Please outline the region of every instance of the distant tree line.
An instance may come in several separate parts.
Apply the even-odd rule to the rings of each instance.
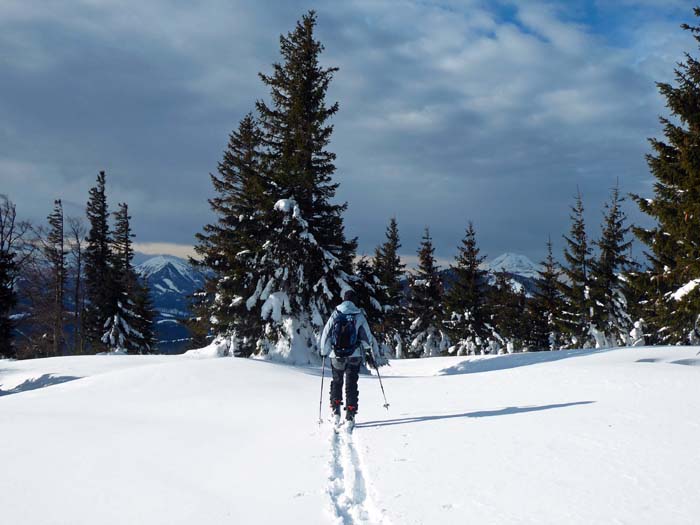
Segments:
[[[345,288],[354,287],[383,348],[400,357],[597,347],[649,344],[686,344],[699,342],[700,288],[700,153],[700,66],[689,54],[676,72],[676,85],[658,84],[675,120],[662,119],[666,141],[650,140],[655,152],[647,160],[656,180],[653,200],[633,195],[641,210],[656,220],[656,228],[646,229],[628,226],[618,185],[612,189],[599,235],[590,237],[585,224],[583,198],[579,191],[571,209],[571,222],[560,264],[553,255],[551,240],[547,242],[547,256],[541,264],[537,289],[532,296],[515,287],[506,273],[486,274],[472,223],[468,225],[454,264],[447,273],[438,268],[428,228],[418,250],[418,268],[408,273],[399,256],[400,242],[397,220],[390,220],[385,239],[372,258],[356,258],[356,241],[345,239],[342,214],[346,206],[331,204],[338,184],[332,182],[335,155],[327,149],[333,129],[327,120],[338,111],[338,104],[325,105],[325,95],[336,68],[322,68],[318,62],[323,47],[314,37],[316,16],[312,10],[298,22],[294,31],[280,38],[281,62],[274,64],[272,74],[259,76],[270,92],[270,102],[257,101],[255,114],[246,115],[231,136],[217,173],[211,176],[216,195],[209,202],[217,218],[198,235],[196,263],[209,270],[207,284],[195,299],[196,314],[188,323],[200,345],[214,336],[228,340],[231,355],[271,355],[294,361],[313,359],[318,331]],[[630,256],[630,230],[648,247],[645,264],[637,265]],[[684,28],[700,40],[700,29],[685,24]]]
[[[76,217],[65,217],[61,200],[56,200],[45,225],[34,225],[18,219],[15,205],[5,196],[0,196],[0,356],[26,358],[89,354],[102,352],[151,353],[156,351],[153,322],[154,313],[147,287],[138,278],[134,270],[131,221],[127,203],[120,203],[112,216],[114,223],[111,227],[106,194],[106,175],[100,171],[95,187],[90,190],[86,211],[86,221]]]

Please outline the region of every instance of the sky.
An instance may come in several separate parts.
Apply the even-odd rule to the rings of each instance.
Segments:
[[[360,253],[372,254],[392,216],[397,217],[405,256],[414,256],[424,229],[429,226],[440,263],[449,264],[470,220],[474,223],[481,252],[491,258],[510,251],[541,260],[549,235],[557,251],[563,247],[562,235],[569,227],[569,208],[578,189],[583,195],[590,236],[597,237],[604,203],[618,180],[623,193],[651,194],[652,179],[645,162],[649,137],[662,135],[658,117],[667,113],[654,82],[672,82],[674,66],[687,50],[697,55],[697,44],[679,25],[694,20],[691,2],[678,0],[464,1],[396,0],[295,1],[185,0],[1,0],[0,5],[0,193],[10,197],[22,218],[43,222],[56,198],[62,198],[67,216],[83,216],[89,190],[100,170],[106,170],[111,209],[124,200],[129,204],[138,250],[145,253],[190,254],[195,234],[214,218],[206,201],[213,193],[208,174],[215,171],[231,132],[257,100],[269,98],[256,73],[269,71],[279,55],[279,40],[309,8],[318,11],[317,35],[325,47],[321,64],[340,68],[328,92],[328,102],[340,102],[330,149],[337,154],[337,201],[350,203],[344,219],[348,236],[358,236]],[[645,223],[631,201],[626,207],[631,222]]]

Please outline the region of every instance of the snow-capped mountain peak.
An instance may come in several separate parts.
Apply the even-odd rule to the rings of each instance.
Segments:
[[[527,257],[523,255],[511,253],[505,253],[491,261],[484,263],[483,267],[493,272],[505,271],[507,273],[538,280],[539,276],[538,271],[541,268]]]
[[[138,265],[135,269],[138,274],[143,278],[147,278],[164,270],[169,267],[183,277],[192,281],[198,280],[192,267],[183,259],[174,256],[166,255],[159,255],[149,259]]]

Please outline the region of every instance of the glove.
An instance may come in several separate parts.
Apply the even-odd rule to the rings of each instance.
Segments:
[[[375,368],[377,367],[374,357],[374,355],[371,349],[366,349],[365,355],[366,357],[366,362],[371,366]]]

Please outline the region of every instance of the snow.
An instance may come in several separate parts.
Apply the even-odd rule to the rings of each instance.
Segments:
[[[177,293],[183,293],[172,281],[171,279],[167,278],[163,278],[163,282],[165,282],[169,289]]]
[[[700,453],[700,357],[696,346],[548,352],[476,357],[449,357],[395,361],[380,370],[391,408],[386,412],[376,376],[360,377],[360,410],[354,434],[332,432],[329,424],[317,425],[320,367],[292,367],[260,360],[221,358],[228,343],[224,340],[181,356],[89,356],[0,362],[0,459],[5,475],[0,478],[0,503],[4,522],[31,524],[207,523],[430,524],[592,523],[693,524],[700,512]]]
[[[194,271],[187,261],[178,257],[165,255],[160,255],[151,258],[136,266],[135,270],[140,277],[146,278],[162,270],[169,265],[173,267],[180,275],[194,282],[198,280]]]
[[[683,286],[669,296],[676,301],[680,301],[687,295],[697,288],[700,283],[700,279],[694,279]]]

